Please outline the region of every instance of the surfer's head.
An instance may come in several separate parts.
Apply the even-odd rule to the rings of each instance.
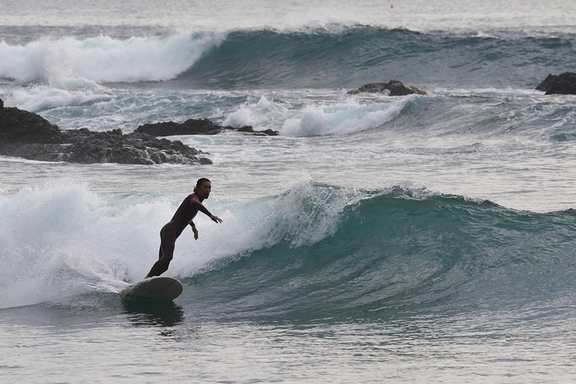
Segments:
[[[211,183],[209,179],[205,178],[199,178],[194,189],[194,193],[195,193],[200,197],[204,199],[208,198],[209,195],[211,190]]]

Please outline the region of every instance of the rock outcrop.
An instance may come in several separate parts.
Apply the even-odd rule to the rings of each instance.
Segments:
[[[366,84],[355,90],[351,90],[346,93],[348,94],[369,93],[373,93],[386,92],[390,96],[403,96],[413,94],[425,95],[427,93],[415,87],[405,85],[401,81],[397,80],[392,80],[386,83],[372,83]]]
[[[5,108],[2,103],[0,110],[0,155],[43,161],[61,161],[87,164],[92,163],[149,164],[171,163],[180,164],[211,164],[210,160],[202,156],[204,152],[192,148],[179,141],[172,141],[165,139],[159,139],[145,133],[136,132],[124,135],[120,129],[116,129],[105,132],[92,132],[85,128],[77,130],[63,130],[36,114],[16,108]]]
[[[235,128],[228,126],[219,126],[207,119],[190,119],[182,123],[176,123],[171,121],[148,124],[143,125],[138,127],[135,132],[144,133],[156,136],[189,135],[195,135],[199,134],[206,135],[212,135],[220,133],[227,130],[231,130],[250,134],[272,136],[278,135],[277,131],[270,130],[260,131],[254,131],[251,126],[244,126],[239,128]]]
[[[555,94],[576,94],[576,73],[566,72],[559,75],[555,75],[549,74],[544,81],[541,82],[536,88],[537,90],[545,92],[546,95]]]

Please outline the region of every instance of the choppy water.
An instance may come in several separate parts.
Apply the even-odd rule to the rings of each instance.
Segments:
[[[151,2],[22,2],[0,14],[0,96],[6,105],[36,112],[63,129],[132,130],[145,123],[206,117],[220,124],[278,130],[280,136],[260,137],[235,134],[174,137],[207,153],[213,166],[75,165],[0,158],[0,375],[8,380],[30,382],[321,382],[568,382],[574,380],[574,236],[576,100],[573,96],[546,96],[533,88],[550,73],[573,71],[576,7],[570,2],[495,1],[450,3],[445,1],[264,3],[174,2],[160,6]],[[184,232],[168,274],[180,278],[186,287],[183,295],[170,304],[122,302],[116,294],[126,283],[144,277],[156,257],[160,229],[198,177],[210,177],[214,190],[206,205],[225,221],[220,226],[198,216],[199,241]],[[395,98],[380,94],[346,95],[364,83],[397,79],[427,91],[427,95]]]

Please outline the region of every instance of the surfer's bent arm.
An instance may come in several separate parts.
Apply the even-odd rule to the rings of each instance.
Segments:
[[[190,203],[194,210],[195,209],[196,211],[200,211],[202,212],[208,216],[212,216],[212,215],[204,205],[195,198],[194,197],[190,199]]]
[[[221,223],[222,221],[220,218],[212,214],[204,205],[194,198],[191,199],[191,204],[195,210],[196,209],[202,212],[208,216],[209,216],[211,220],[217,223]],[[194,229],[194,225],[191,221],[191,225]]]
[[[196,227],[193,221],[191,220],[189,224],[190,224],[192,230],[194,235],[194,239],[197,240],[199,236],[198,231],[196,228]]]

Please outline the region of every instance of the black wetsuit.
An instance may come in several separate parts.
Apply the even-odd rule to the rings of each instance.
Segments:
[[[159,251],[159,259],[153,267],[147,277],[159,275],[167,270],[170,262],[172,260],[175,247],[176,240],[188,225],[194,226],[193,221],[199,210],[209,216],[213,216],[204,206],[197,195],[193,193],[185,198],[176,211],[170,222],[164,225],[160,232],[161,243]]]

